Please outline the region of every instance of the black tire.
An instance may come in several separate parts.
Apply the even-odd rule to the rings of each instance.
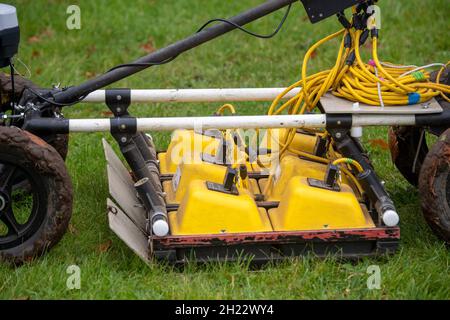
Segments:
[[[16,265],[23,263],[41,255],[58,243],[66,231],[71,217],[72,209],[72,185],[63,160],[56,150],[44,141],[28,132],[15,127],[0,127],[0,194],[7,204],[0,212],[0,221],[3,225],[4,234],[0,233],[0,261]],[[31,212],[24,222],[20,222],[15,201],[19,203],[23,198],[23,194],[28,192],[32,205],[26,204]],[[29,184],[17,198],[21,200],[15,200],[14,192],[16,192],[17,184],[14,184],[14,175],[26,176]]]
[[[422,130],[420,128],[396,126],[389,129],[388,139],[391,156],[391,158],[394,164],[407,181],[414,186],[418,185],[420,170],[424,160],[428,152],[428,147],[424,136],[421,141]],[[417,153],[417,159],[415,160]]]
[[[421,205],[424,216],[427,222],[436,235],[445,241],[450,245],[450,129],[447,129],[440,137],[437,143],[433,146],[425,159],[420,173],[419,186],[419,190],[421,198]]]
[[[69,142],[69,135],[67,134],[55,134],[47,136],[41,138],[44,140],[56,150],[60,155],[64,161],[66,160],[68,152]]]
[[[0,110],[7,110],[10,108],[12,89],[11,80],[10,75],[0,73]],[[44,140],[55,148],[65,161],[68,151],[69,134],[55,134],[42,137]],[[39,89],[33,82],[18,75],[15,75],[14,80],[14,95],[18,101],[23,93],[26,87],[30,87],[34,89]],[[57,113],[61,110],[56,110]]]

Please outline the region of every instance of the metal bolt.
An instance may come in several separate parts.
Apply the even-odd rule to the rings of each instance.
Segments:
[[[342,137],[342,134],[339,132],[337,132],[335,136],[337,137],[335,138],[339,138],[338,139]]]
[[[116,207],[110,206],[109,209],[110,212],[115,215],[119,212],[118,211]]]
[[[1,195],[0,197],[0,211],[4,209],[6,206],[6,201]]]
[[[122,100],[122,96],[121,95],[117,95],[116,98],[118,101]]]
[[[122,109],[119,107],[117,107],[116,110],[117,113],[121,113]]]
[[[336,122],[338,123],[336,124],[341,125],[341,121],[340,120]]]
[[[126,125],[124,124],[123,124],[120,126],[121,130],[125,130],[126,129]]]
[[[126,137],[122,137],[121,140],[122,143],[126,143],[127,142],[127,138]]]

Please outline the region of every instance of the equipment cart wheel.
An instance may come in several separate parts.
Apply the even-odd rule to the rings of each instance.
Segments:
[[[400,172],[408,182],[415,186],[417,186],[419,182],[419,177],[422,165],[428,153],[428,148],[426,140],[427,133],[438,137],[440,133],[437,133],[432,130],[426,130],[423,128],[397,126],[389,128],[388,138],[392,161]],[[439,81],[439,83],[444,83],[450,86],[450,68],[446,68],[441,74]],[[435,98],[444,109],[448,109],[450,104],[441,97],[439,96]],[[433,82],[437,82],[438,71],[436,71],[431,74],[430,79]]]
[[[17,265],[41,255],[56,244],[62,237],[68,226],[72,210],[72,185],[63,160],[54,148],[38,137],[28,132],[15,127],[0,127],[0,261]]]
[[[440,137],[438,141],[432,148],[424,160],[420,174],[419,185],[419,190],[421,198],[421,204],[423,213],[426,220],[436,235],[448,243],[450,243],[450,129],[447,129]]]
[[[389,133],[388,137],[391,156],[393,163],[408,182],[414,186],[418,185],[420,170],[424,160],[428,152],[428,147],[426,141],[426,132],[422,128],[397,126],[389,128]]]

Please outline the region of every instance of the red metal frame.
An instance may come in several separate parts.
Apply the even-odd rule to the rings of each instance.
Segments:
[[[321,242],[328,242],[365,241],[394,241],[400,239],[400,227],[378,227],[376,228],[333,230],[300,231],[278,232],[241,233],[235,234],[195,235],[179,236],[168,236],[163,238],[153,237],[153,244],[155,250],[165,250],[181,248],[190,248],[206,246],[223,246],[238,245],[265,244],[284,244],[308,242],[314,241]]]

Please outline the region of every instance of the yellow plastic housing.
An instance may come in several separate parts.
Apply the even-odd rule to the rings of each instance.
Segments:
[[[158,155],[160,163],[160,169],[162,174],[174,174],[181,163],[201,163],[201,156],[202,152],[214,155],[219,145],[220,140],[213,137],[194,132],[193,130],[175,130],[172,136],[171,142],[166,152]]]
[[[318,134],[314,134],[300,131],[297,131],[290,145],[291,148],[297,150],[313,154],[318,138]],[[289,130],[287,129],[271,129],[270,131],[268,130],[264,135],[260,146],[266,147],[269,149],[276,149],[280,147],[276,143],[285,141],[285,137]]]
[[[245,190],[239,190],[239,195],[233,195],[209,190],[206,185],[206,182],[201,180],[195,180],[190,182],[189,187],[179,207],[178,211],[169,213],[169,219],[172,235],[207,234],[237,233],[246,232],[267,232],[272,230],[270,221],[265,210],[257,207],[255,202],[251,194]]]
[[[159,154],[161,173],[173,174],[173,179],[163,182],[166,204],[179,205],[177,211],[169,212],[169,221],[172,235],[184,235],[265,232],[276,231],[294,231],[336,229],[371,228],[375,227],[365,207],[358,202],[355,193],[344,174],[341,178],[341,191],[334,191],[313,187],[308,184],[307,178],[324,180],[327,164],[301,158],[289,152],[285,153],[279,164],[270,163],[277,168],[272,176],[272,183],[263,201],[279,202],[278,208],[269,210],[259,207],[255,197],[265,190],[267,179],[252,179],[238,180],[236,184],[238,196],[208,189],[206,183],[210,182],[222,184],[227,170],[225,166],[202,161],[201,153],[215,155],[220,145],[220,139],[186,130],[177,130],[174,134],[167,152]],[[319,134],[313,135],[297,132],[291,147],[304,152],[313,153]],[[235,159],[239,159],[234,168],[245,162],[249,172],[262,170],[257,164],[250,164],[246,155],[239,154],[234,150]],[[275,134],[281,136],[286,134],[288,130],[280,129]],[[265,146],[260,147],[277,150],[276,146]]]
[[[328,166],[325,164],[303,159],[291,154],[288,154],[282,158],[279,165],[275,170],[273,177],[273,182],[271,188],[269,188],[267,196],[268,201],[279,201],[287,188],[290,180],[293,177],[300,176],[322,180],[323,180]],[[264,190],[268,179],[259,179],[260,190]],[[348,183],[347,178],[342,175],[342,183]]]
[[[362,210],[361,206],[357,200],[353,191],[348,185],[342,183],[340,191],[335,191],[309,186],[307,178],[298,176],[291,178],[278,208],[269,210],[269,214],[273,227],[275,231],[311,230],[336,229],[369,228],[374,226],[370,216]]]
[[[207,163],[203,163],[181,164],[178,168],[172,180],[163,182],[163,188],[166,194],[166,202],[169,204],[179,204],[183,199],[188,191],[191,187],[190,183],[193,181],[198,180],[206,181],[216,183],[223,183],[223,182],[227,168],[224,166]],[[259,194],[260,192],[258,184],[255,179],[248,179],[248,183],[247,188],[251,194]],[[243,184],[237,185],[238,189],[245,189]]]
[[[172,136],[171,142],[166,152],[160,153],[158,155],[158,159],[160,162],[160,169],[162,174],[175,174],[178,167],[181,163],[197,164],[204,163],[202,160],[202,154],[215,156],[220,145],[220,139],[205,134],[197,133],[192,130],[175,130]],[[244,152],[235,147],[233,149],[233,159],[238,160],[244,159],[244,164],[246,156]],[[246,164],[248,171],[257,172],[261,171],[261,169],[256,162],[252,163],[247,162]],[[229,142],[233,145],[233,141]]]

